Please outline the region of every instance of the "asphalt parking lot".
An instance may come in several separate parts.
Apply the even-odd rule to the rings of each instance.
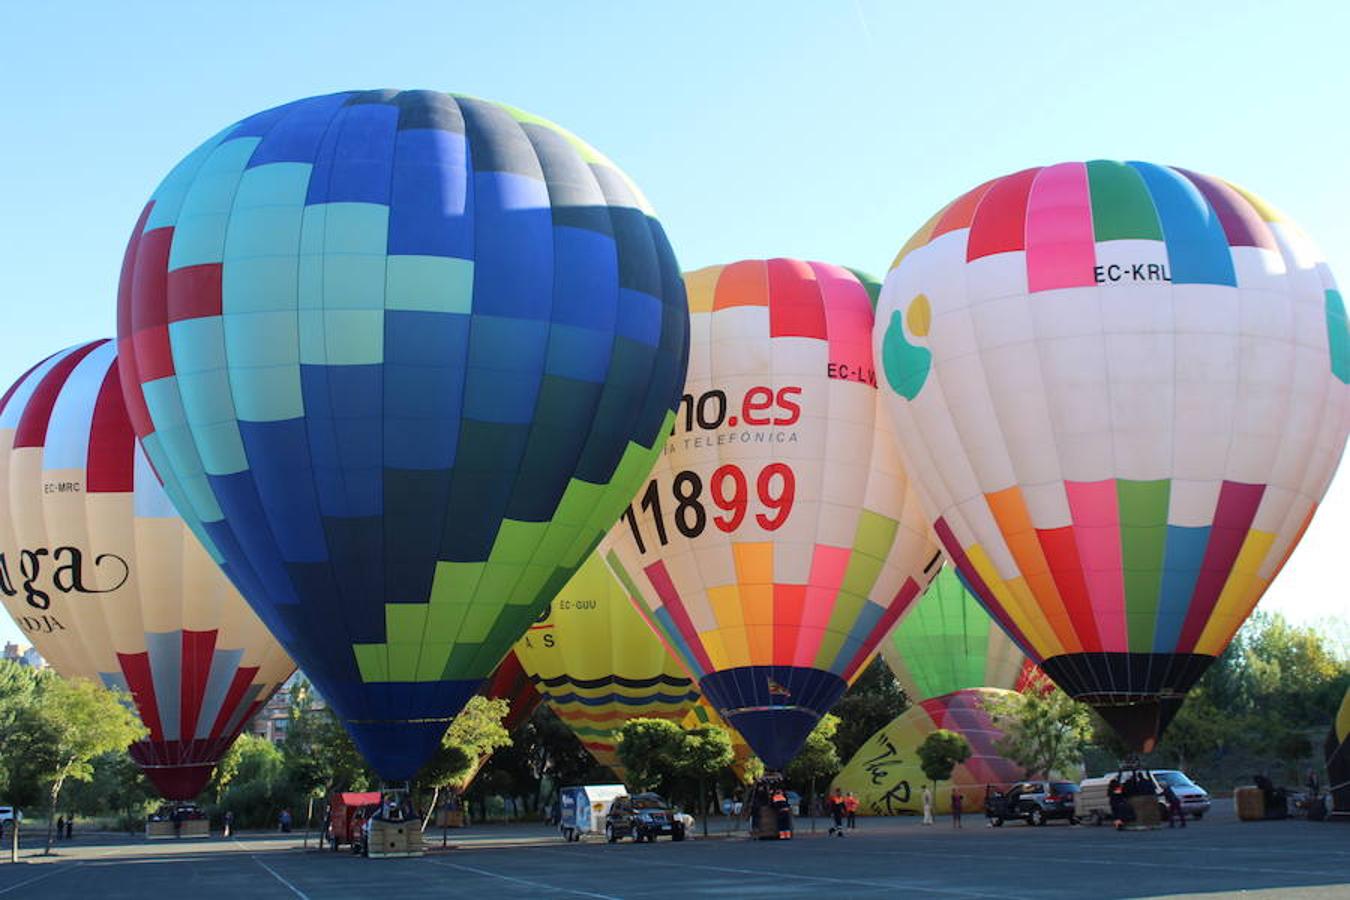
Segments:
[[[723,896],[749,897],[884,897],[1112,898],[1237,893],[1261,897],[1350,897],[1350,826],[1302,821],[1240,823],[1222,805],[1204,820],[1185,829],[1121,834],[1106,828],[1066,825],[985,827],[983,818],[966,817],[963,830],[955,830],[948,819],[926,829],[913,819],[861,819],[858,831],[838,840],[803,824],[793,842],[754,842],[741,838],[696,839],[681,843],[607,845],[596,840],[566,846],[552,830],[536,826],[486,826],[453,832],[450,849],[439,849],[439,833],[429,835],[432,852],[420,859],[363,860],[346,853],[300,849],[298,836],[247,834],[236,840],[154,842],[114,835],[82,835],[53,858],[39,858],[26,849],[17,865],[0,855],[0,898],[190,898],[194,900],[273,898],[325,900],[380,897],[558,897],[637,898]]]

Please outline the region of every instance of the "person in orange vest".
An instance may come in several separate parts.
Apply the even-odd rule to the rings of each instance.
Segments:
[[[843,822],[845,811],[845,799],[840,788],[836,787],[833,794],[829,800],[829,809],[834,823],[828,832],[832,835],[842,837],[844,833]]]
[[[779,840],[791,839],[793,835],[791,816],[791,808],[785,794],[781,788],[775,788],[771,798],[771,804],[776,813]]]
[[[859,801],[851,790],[846,795],[844,799],[844,805],[847,818],[847,826],[849,830],[856,829],[856,816],[859,805]]]

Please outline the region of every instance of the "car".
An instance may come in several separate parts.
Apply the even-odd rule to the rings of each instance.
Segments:
[[[1195,783],[1183,771],[1168,769],[1153,769],[1152,773],[1153,779],[1161,788],[1170,787],[1180,800],[1184,815],[1200,820],[1209,811],[1211,804],[1210,796],[1204,789]]]
[[[1207,792],[1179,770],[1165,769],[1138,769],[1140,773],[1147,775],[1153,783],[1158,798],[1159,816],[1165,822],[1169,817],[1167,804],[1163,797],[1165,787],[1171,787],[1181,801],[1184,814],[1191,818],[1202,819],[1210,809],[1211,801]],[[1123,765],[1118,772],[1084,780],[1081,784],[1078,802],[1078,815],[1099,825],[1112,819],[1108,792],[1110,783],[1113,779],[1126,780],[1130,771]]]
[[[605,835],[608,842],[613,843],[625,837],[631,837],[635,843],[645,841],[654,842],[658,836],[669,835],[673,841],[683,841],[686,835],[686,828],[663,798],[653,793],[642,793],[631,796],[625,795],[614,798],[605,820]]]
[[[1025,781],[1014,784],[1005,794],[988,790],[985,801],[985,813],[991,825],[998,827],[1008,820],[1021,819],[1034,826],[1040,826],[1051,820],[1066,819],[1072,824],[1077,824],[1075,795],[1079,792],[1078,785],[1065,781]]]
[[[0,806],[0,823],[10,822],[16,819],[20,822],[24,821],[22,812],[11,806]]]

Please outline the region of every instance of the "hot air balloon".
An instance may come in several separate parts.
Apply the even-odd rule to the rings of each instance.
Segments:
[[[616,751],[617,736],[626,721],[635,718],[661,718],[681,722],[699,698],[691,680],[633,605],[623,589],[598,556],[592,554],[552,602],[550,609],[515,645],[515,654],[545,703],[571,729],[594,758],[621,778],[627,776]]]
[[[1327,267],[1300,229],[1254,195],[1217,178],[1149,163],[1098,161],[1030,169],[982,184],[938,212],[901,250],[884,283],[874,337],[898,437],[948,554],[999,624],[1068,693],[1091,704],[1138,750],[1151,748],[1189,689],[1226,645],[1292,552],[1331,480],[1350,428],[1350,346],[1344,307]]]
[[[995,743],[1004,736],[985,707],[986,701],[1011,692],[992,688],[972,688],[945,695],[940,702],[926,702],[907,710],[867,740],[832,781],[830,793],[836,788],[856,794],[863,815],[894,815],[922,811],[922,787],[926,783],[917,749],[932,732],[941,728],[961,734],[971,746],[971,757],[954,768],[952,776],[934,795],[934,810],[939,813],[950,813],[952,789],[963,793],[967,810],[977,807],[989,786],[1002,790],[1025,775],[1024,769],[999,754]]]
[[[0,586],[6,610],[57,672],[66,677],[85,678],[130,692],[149,735],[132,746],[130,753],[165,799],[186,800],[196,796],[243,727],[294,670],[294,665],[217,567],[210,542],[204,546],[176,513],[135,439],[121,393],[115,344],[106,339],[69,348],[41,362],[18,380],[0,400]]]
[[[513,650],[506,657],[483,685],[480,692],[488,699],[503,699],[509,703],[508,713],[502,723],[508,731],[512,731],[529,719],[543,700],[521,665],[519,658]]]
[[[1348,689],[1333,723],[1325,744],[1325,758],[1328,777],[1328,789],[1332,798],[1334,814],[1350,816],[1350,689]]]
[[[204,143],[171,171],[146,205],[127,248],[119,297],[119,352],[132,424],[183,513],[213,538],[229,574],[338,713],[369,763],[390,782],[411,778],[437,745],[448,722],[590,552],[646,476],[672,423],[687,352],[687,306],[676,263],[662,230],[639,191],[612,163],[571,134],[526,112],[482,100],[425,91],[359,91],[303,99],[245,118]]]
[[[940,553],[878,411],[870,339],[873,281],[833,265],[775,259],[738,262],[686,274],[691,313],[690,369],[674,426],[652,476],[612,530],[606,558],[631,595],[639,598],[713,706],[734,726],[771,770],[781,770],[940,566]]]
[[[946,564],[907,614],[881,644],[881,655],[912,703],[924,703],[951,693],[976,687],[1023,691],[1040,676],[1036,667],[992,620],[962,582],[955,567]]]

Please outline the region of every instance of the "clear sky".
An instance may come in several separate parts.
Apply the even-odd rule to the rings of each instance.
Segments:
[[[906,237],[940,206],[982,180],[1031,165],[1098,157],[1151,160],[1209,172],[1251,188],[1292,216],[1320,243],[1334,269],[1350,280],[1348,68],[1343,60],[1350,4],[1241,2],[1022,3],[806,2],[508,2],[131,2],[43,3],[8,0],[0,5],[0,67],[7,88],[0,125],[0,379],[5,386],[37,359],[63,346],[113,333],[116,282],[124,244],[139,211],[164,172],[199,142],[244,115],[290,100],[340,89],[384,87],[443,89],[507,102],[554,120],[603,150],[635,179],[656,206],[684,269],[753,256],[793,256],[825,260],[882,273]],[[1264,603],[1301,620],[1350,617],[1350,589],[1339,565],[1350,535],[1350,477],[1342,474],[1300,548]],[[18,634],[5,620],[0,639]]]

